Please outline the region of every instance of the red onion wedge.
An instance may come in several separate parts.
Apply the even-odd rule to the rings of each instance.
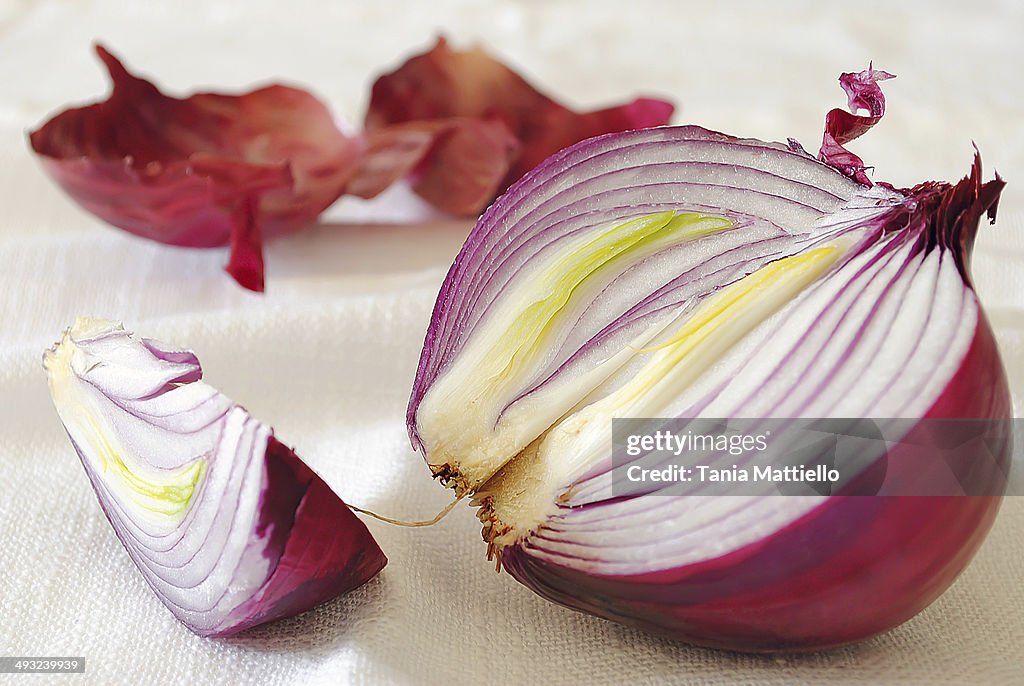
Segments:
[[[228,636],[262,623],[296,615],[368,581],[386,565],[386,558],[362,522],[331,489],[263,424],[201,379],[202,371],[195,354],[137,337],[113,322],[82,318],[66,332],[62,340],[43,356],[53,401],[110,524],[155,594],[184,625],[201,636]]]
[[[993,217],[1003,181],[982,181],[980,157],[957,185],[929,181],[907,190],[858,182],[864,167],[839,170],[792,146],[738,138],[690,126],[636,131],[594,138],[557,153],[517,183],[481,217],[444,281],[425,340],[407,414],[410,437],[436,477],[477,503],[490,558],[541,596],[571,608],[702,645],[749,651],[811,650],[849,643],[884,631],[912,617],[945,590],[968,562],[987,531],[999,506],[999,483],[977,496],[855,495],[660,497],[657,483],[643,496],[615,491],[612,418],[910,418],[916,428],[927,418],[1009,419],[1011,410],[1006,378],[989,326],[970,281],[969,256],[981,215]],[[857,82],[873,87],[881,72],[856,74]],[[1009,459],[1003,443],[996,462]]]

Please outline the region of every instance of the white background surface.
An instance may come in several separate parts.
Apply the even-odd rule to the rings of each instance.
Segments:
[[[349,501],[403,518],[428,518],[447,501],[404,437],[404,407],[433,296],[469,225],[463,222],[368,226],[358,222],[410,216],[402,199],[392,194],[370,207],[348,200],[331,210],[325,224],[269,245],[267,295],[245,293],[220,271],[227,254],[167,248],[117,232],[78,210],[44,177],[26,145],[25,132],[66,103],[94,100],[108,87],[89,46],[97,38],[175,94],[195,89],[238,89],[271,79],[308,85],[349,121],[359,121],[374,74],[429,46],[440,29],[458,46],[479,40],[548,92],[578,107],[596,107],[641,93],[669,96],[682,105],[674,120],[777,141],[793,136],[816,150],[826,110],[846,103],[836,76],[874,64],[899,76],[884,84],[890,108],[883,123],[852,148],[877,169],[874,176],[903,186],[931,178],[955,180],[967,171],[974,139],[989,171],[996,167],[1009,182],[997,227],[982,227],[974,263],[979,293],[995,326],[1020,412],[1024,379],[1024,53],[1024,2],[819,3],[543,2],[175,2],[3,0],[0,11],[0,655],[85,655],[89,672],[75,683],[641,683],[1020,683],[1024,605],[1024,506],[1009,501],[973,565],[946,595],[907,625],[862,645],[815,656],[770,658],[705,651],[659,639],[550,605],[487,564],[473,512],[461,507],[437,527],[411,531],[370,523],[391,564],[366,587],[311,613],[225,642],[199,639],[177,624],[145,587],[105,521],[49,402],[39,355],[79,313],[120,319],[137,332],[195,348],[211,381],[267,422]]]

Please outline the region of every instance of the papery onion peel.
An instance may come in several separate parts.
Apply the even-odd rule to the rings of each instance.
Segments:
[[[95,48],[109,73],[114,88],[106,101],[62,111],[30,134],[30,144],[49,175],[83,208],[112,225],[151,240],[184,247],[231,247],[227,271],[246,289],[264,291],[263,241],[307,226],[344,193],[370,199],[403,178],[432,206],[451,214],[475,216],[505,188],[543,158],[566,145],[600,133],[667,123],[674,107],[668,102],[648,98],[594,112],[576,113],[538,92],[518,75],[480,50],[452,51],[441,38],[435,47],[375,81],[364,133],[343,134],[327,107],[307,90],[275,84],[240,95],[200,93],[181,99],[165,95],[152,82],[132,74],[102,45]]]

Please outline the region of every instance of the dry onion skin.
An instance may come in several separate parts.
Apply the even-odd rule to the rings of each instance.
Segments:
[[[98,44],[95,50],[109,73],[113,89],[107,100],[61,111],[30,134],[29,141],[47,173],[82,208],[114,226],[144,238],[172,245],[199,248],[231,246],[226,270],[242,287],[259,292],[265,289],[263,242],[309,225],[343,194],[371,199],[403,178],[431,206],[454,215],[477,216],[496,196],[538,162],[564,146],[601,133],[667,124],[674,109],[670,102],[646,97],[592,112],[575,112],[539,92],[519,75],[481,49],[452,50],[442,37],[432,49],[414,57],[374,82],[363,133],[343,133],[327,106],[305,89],[275,83],[243,94],[198,93],[182,99],[165,94],[153,82],[132,73],[106,48]]]
[[[485,213],[462,248],[440,290],[423,348],[406,419],[413,444],[443,484],[475,498],[489,555],[512,576],[545,598],[580,611],[697,644],[746,651],[811,650],[862,640],[902,623],[936,599],[965,567],[994,520],[999,496],[624,497],[612,491],[611,465],[613,417],[856,417],[1009,419],[1011,412],[1007,381],[989,325],[970,281],[969,257],[981,216],[994,220],[1002,180],[983,181],[979,156],[960,183],[925,182],[907,190],[870,182],[860,159],[842,146],[877,122],[885,106],[876,82],[890,75],[870,69],[843,77],[853,112],[830,113],[819,160],[791,144],[742,139],[694,126],[648,129],[593,138],[555,154],[516,184]]]
[[[200,93],[181,99],[164,94],[155,84],[130,72],[111,52],[99,44],[95,50],[108,72],[113,86],[108,100],[60,112],[30,134],[30,143],[47,173],[82,208],[114,226],[141,237],[171,245],[200,248],[231,246],[226,270],[243,288],[264,291],[263,241],[305,227],[338,198],[359,162],[360,144],[339,131],[328,108],[312,94],[290,86],[272,85],[240,95]]]
[[[479,46],[457,51],[441,36],[430,51],[411,57],[397,69],[378,78],[373,85],[364,124],[371,151],[403,149],[407,151],[422,145],[428,154],[410,157],[409,173],[414,190],[434,206],[452,213],[476,216],[499,194],[553,153],[582,140],[602,134],[669,124],[675,106],[663,99],[644,97],[592,111],[576,112],[541,91]],[[375,165],[373,153],[367,159]]]
[[[267,622],[296,615],[369,581],[386,565],[386,558],[366,527],[324,481],[274,435],[273,430],[201,379],[203,372],[194,353],[133,335],[115,322],[81,317],[43,357],[53,401],[109,523],[151,589],[181,623],[200,636],[228,636]]]

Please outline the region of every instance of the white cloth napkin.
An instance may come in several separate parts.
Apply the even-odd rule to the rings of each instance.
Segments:
[[[28,151],[23,132],[59,106],[100,96],[106,86],[88,44],[98,38],[178,93],[194,87],[238,88],[269,77],[309,84],[343,116],[358,119],[371,76],[444,29],[457,45],[481,40],[553,93],[590,108],[642,92],[670,95],[683,105],[676,119],[734,133],[780,140],[791,134],[816,149],[825,110],[846,102],[835,80],[840,71],[864,68],[869,59],[900,77],[885,84],[890,110],[884,122],[855,147],[883,178],[904,186],[927,178],[959,178],[969,166],[972,139],[1010,182],[997,227],[983,227],[974,263],[978,289],[996,330],[1019,409],[1024,395],[1024,93],[1020,87],[1022,14],[1019,3],[820,3],[532,2],[349,2],[136,3],[14,0],[0,8],[0,362],[0,655],[85,656],[88,668],[77,684],[324,684],[759,683],[1020,683],[1024,640],[1023,503],[1011,497],[975,561],[946,595],[906,625],[859,646],[804,657],[758,657],[699,649],[653,637],[549,604],[486,563],[477,520],[465,506],[433,528],[409,530],[368,522],[391,562],[374,582],[310,613],[230,640],[201,640],[176,623],[144,584],[105,521],[48,398],[39,355],[79,313],[121,319],[131,330],[196,349],[210,381],[271,425],[349,502],[400,518],[428,518],[448,501],[404,436],[404,408],[433,297],[469,226],[461,221],[371,225],[366,221],[400,221],[416,214],[400,190],[371,205],[346,200],[331,211],[326,224],[269,245],[267,295],[245,293],[221,272],[225,251],[187,251],[149,243],[104,226],[76,208],[45,178]]]

